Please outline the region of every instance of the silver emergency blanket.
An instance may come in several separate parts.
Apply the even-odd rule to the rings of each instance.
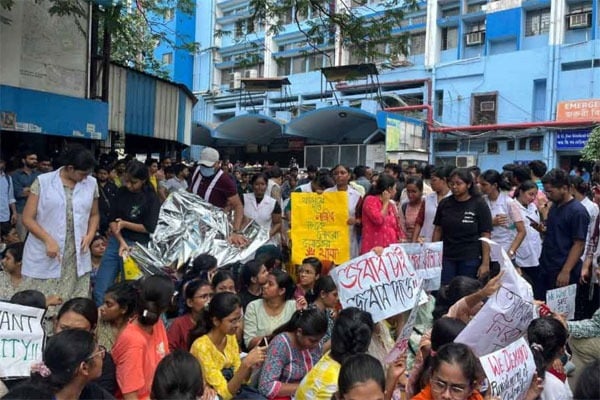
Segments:
[[[248,241],[248,245],[242,248],[231,245],[227,240],[233,229],[226,212],[204,201],[201,197],[183,190],[179,190],[170,194],[161,207],[156,228],[147,246],[143,246],[138,243],[133,247],[130,254],[144,273],[152,275],[165,273],[165,269],[178,269],[189,261],[201,254],[207,253],[217,258],[219,266],[247,260],[255,253],[257,249],[267,242],[269,238],[268,230],[260,227],[256,222],[252,221],[242,230]]]

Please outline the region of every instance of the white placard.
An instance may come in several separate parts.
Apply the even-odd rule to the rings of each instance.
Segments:
[[[546,304],[552,311],[561,314],[566,314],[568,320],[573,320],[575,312],[575,305],[577,285],[575,284],[570,285],[555,289],[549,290],[546,293]]]
[[[508,346],[480,358],[481,364],[488,379],[488,386],[492,396],[497,396],[503,400],[520,400],[524,398],[529,388],[536,369],[533,355],[525,339],[523,337]]]
[[[413,308],[418,299],[419,286],[421,281],[405,251],[399,246],[385,248],[381,256],[377,256],[374,252],[367,253],[333,269],[330,274],[337,286],[340,300],[342,307],[357,307],[372,314],[372,319],[376,322]]]
[[[33,363],[41,361],[45,336],[42,323],[45,310],[37,308],[18,305],[6,302],[0,302],[0,377],[24,377],[30,375],[30,368]]]

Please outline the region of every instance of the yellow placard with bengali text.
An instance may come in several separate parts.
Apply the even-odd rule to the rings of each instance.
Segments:
[[[300,264],[305,257],[316,257],[322,260],[332,261],[338,265],[350,260],[350,246],[349,229],[347,222],[349,217],[348,208],[348,194],[344,192],[330,192],[321,194],[293,192],[291,196],[291,226],[292,264]]]

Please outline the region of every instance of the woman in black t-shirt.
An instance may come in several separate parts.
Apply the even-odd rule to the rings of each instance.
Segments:
[[[489,244],[479,240],[480,236],[489,238],[492,227],[492,220],[490,210],[475,186],[471,173],[466,168],[457,168],[450,175],[448,184],[452,192],[452,196],[445,198],[439,203],[434,220],[434,226],[433,241],[443,240],[443,261],[441,281],[442,285],[449,283],[454,277],[460,275],[475,278],[483,278],[489,274],[490,254]]]
[[[115,201],[111,204],[110,219],[110,229],[111,233],[106,250],[97,273],[94,289],[94,300],[99,307],[104,301],[104,293],[123,269],[123,257],[128,255],[130,246],[137,242],[143,245],[147,244],[156,226],[160,209],[160,202],[156,193],[149,182],[149,175],[147,167],[141,162],[134,160],[128,163],[124,178],[124,185],[119,188]]]

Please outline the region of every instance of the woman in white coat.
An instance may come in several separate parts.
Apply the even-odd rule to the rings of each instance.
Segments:
[[[92,269],[91,256],[89,247],[95,235],[99,224],[98,191],[96,179],[90,176],[95,164],[94,157],[90,151],[80,146],[73,146],[68,149],[63,160],[63,166],[55,171],[39,175],[32,185],[23,214],[23,222],[29,232],[25,244],[22,268],[22,274],[32,278],[32,287],[47,295],[57,295],[65,301],[74,297],[90,297],[90,273]]]
[[[265,244],[279,246],[280,244],[280,234],[282,219],[282,212],[280,203],[273,198],[265,194],[267,189],[268,179],[265,174],[260,173],[253,176],[251,180],[251,184],[253,189],[253,193],[245,193],[242,198],[244,206],[244,216],[249,219],[255,221],[263,228],[269,232],[269,241]]]

